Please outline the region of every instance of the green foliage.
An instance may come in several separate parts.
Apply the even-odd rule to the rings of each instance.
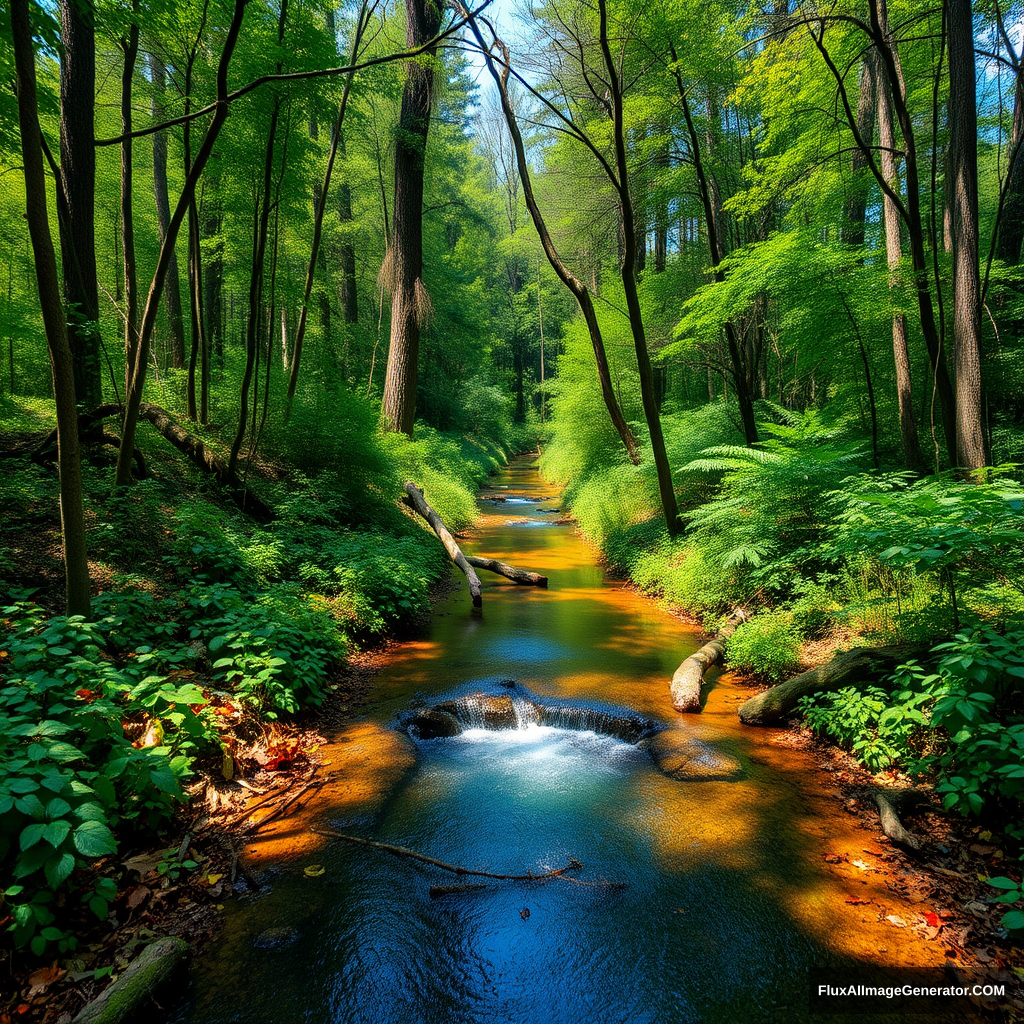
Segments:
[[[778,682],[799,665],[802,636],[791,612],[778,610],[761,612],[739,625],[727,642],[726,654],[729,666],[747,670],[770,683]]]
[[[936,792],[941,795],[945,807],[964,815],[997,821],[1013,839],[1024,844],[1024,704],[1024,629],[1016,625],[1003,635],[986,626],[956,635],[954,639],[932,648],[936,664],[932,670],[912,661],[898,669],[890,690],[873,687],[860,691],[853,688],[803,699],[801,707],[811,728],[848,746],[873,772],[892,765],[936,776]]]

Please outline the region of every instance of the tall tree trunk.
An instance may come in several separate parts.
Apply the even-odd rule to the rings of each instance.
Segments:
[[[204,317],[204,334],[207,350],[223,359],[223,261],[222,216],[215,188],[208,187],[204,196],[203,211],[203,236],[209,256],[203,275],[204,299],[203,303]]]
[[[90,617],[90,583],[85,538],[81,470],[73,360],[69,342],[47,209],[47,195],[42,156],[42,139],[39,125],[34,52],[28,0],[11,0],[10,14],[17,82],[17,98],[26,198],[26,216],[33,253],[40,303],[50,360],[57,419],[57,440],[60,483],[60,508],[65,579],[65,605],[67,614]]]
[[[666,270],[667,258],[669,214],[663,175],[670,167],[670,142],[667,137],[658,147],[653,159],[654,169],[654,243],[653,257],[655,274]],[[668,132],[666,125],[660,125],[659,134],[667,136]]]
[[[65,207],[60,226],[64,294],[67,307],[68,339],[73,358],[77,399],[91,407],[100,404],[102,397],[100,373],[100,338],[98,326],[98,297],[94,226],[95,174],[94,132],[95,76],[94,10],[91,0],[59,0],[62,46],[60,64],[60,148]]]
[[[162,242],[141,322],[140,339],[128,394],[114,484],[122,486],[130,482],[135,436],[145,383],[151,340],[172,250],[200,176],[208,161],[216,140],[229,112],[227,80],[228,70],[241,28],[247,0],[235,0],[232,18],[226,33],[216,75],[217,105],[200,149],[186,178],[182,193],[172,214],[167,235]]]
[[[688,100],[688,92],[678,71],[674,73],[689,138],[691,155],[698,184],[698,190],[704,210],[710,257],[716,281],[724,281],[725,275],[720,264],[726,253],[721,231],[721,193],[715,178],[707,173],[697,132]],[[757,444],[759,439],[753,405],[753,395],[749,385],[750,374],[734,323],[729,321],[724,326],[731,368],[746,444],[751,447]],[[717,105],[713,97],[713,87],[709,86],[708,106],[710,115],[717,116]],[[678,60],[674,47],[670,47],[674,63]],[[706,139],[708,146],[712,144],[710,127]]]
[[[908,350],[906,318],[902,312],[894,312],[892,328],[894,361],[901,441],[904,465],[908,469],[916,471],[922,469],[924,464],[919,443],[912,399],[911,365]],[[889,82],[884,79],[876,84],[876,96],[880,146],[879,160],[882,174],[894,193],[900,193],[896,153],[897,143]],[[883,219],[890,290],[899,288],[899,269],[902,258],[901,217],[891,197],[883,194]],[[871,60],[873,71],[877,70],[877,54],[871,52],[866,60]]]
[[[340,295],[343,319],[348,324],[358,323],[358,294],[356,280],[356,271],[355,250],[351,234],[345,233],[351,230],[353,219],[351,199],[351,190],[348,180],[342,180],[338,187],[338,211],[343,233],[339,253],[339,267],[341,275]],[[346,156],[344,135],[342,131],[339,141],[339,150],[343,162]]]
[[[955,400],[947,366],[941,325],[937,325],[928,278],[924,228],[920,204],[920,180],[913,122],[908,106],[906,87],[894,38],[889,29],[886,0],[869,0],[872,27],[883,70],[891,91],[896,115],[903,138],[906,161],[906,201],[901,214],[907,227],[922,329],[931,365],[934,386],[938,397],[945,438],[951,463],[956,464]],[[883,88],[880,74],[878,88]]]
[[[978,469],[987,463],[985,440],[982,424],[982,392],[980,346],[981,325],[979,255],[976,83],[971,0],[946,0],[949,41],[950,92],[949,97],[949,178],[945,187],[950,197],[953,253],[954,313],[954,357],[956,388],[956,446],[957,464],[964,469]]]
[[[432,102],[433,70],[432,65],[410,62],[406,66],[406,75],[395,147],[395,185],[393,209],[393,233],[388,246],[386,275],[392,294],[390,341],[382,406],[382,420],[388,429],[412,436],[415,414],[420,334],[429,312],[429,299],[422,280],[422,212],[425,158]],[[440,7],[432,0],[406,0],[407,48],[421,47],[437,34],[440,24]],[[427,47],[425,54],[429,59],[435,55],[437,47]]]
[[[130,385],[130,368],[133,364],[138,345],[138,293],[132,195],[133,178],[132,151],[132,87],[139,46],[139,26],[134,20],[130,27],[128,38],[120,40],[124,56],[121,95],[121,110],[122,124],[120,216],[123,256],[125,303],[126,307],[124,344],[125,354],[125,395]],[[137,17],[138,0],[133,0],[133,17]]]
[[[272,198],[272,178],[277,126],[279,121],[281,102],[280,97],[275,97],[266,138],[262,191],[256,198],[256,209],[253,254],[250,273],[249,306],[246,339],[246,361],[241,384],[239,422],[231,448],[228,466],[230,474],[236,472],[237,462],[246,431],[249,413],[249,396],[262,338],[264,275]],[[288,0],[282,0],[279,28],[279,45],[283,40]],[[272,317],[266,316],[268,329],[272,330]],[[269,369],[269,342],[268,338],[268,373]]]
[[[185,345],[179,274],[176,254],[172,253],[165,286],[166,292],[165,300],[171,339],[171,366],[180,369],[185,366]],[[170,219],[170,209],[167,174],[168,155],[166,131],[154,133],[153,140],[154,189],[161,243],[166,236]],[[154,120],[160,121],[166,117],[163,99],[166,85],[166,70],[161,57],[154,52],[150,57],[150,68],[153,91],[152,114]],[[131,369],[126,366],[126,374]]]
[[[639,243],[635,229],[636,220],[630,189],[624,127],[624,98],[618,70],[609,46],[606,0],[598,0],[601,45],[610,88],[613,125],[613,135],[624,243],[624,256],[621,268],[621,276],[625,293],[628,316],[638,364],[641,397],[656,469],[660,496],[669,535],[674,538],[679,531],[678,507],[670,468],[665,447],[646,336],[638,295],[636,279],[637,254]]]
[[[865,239],[865,224],[867,201],[869,189],[865,174],[867,162],[864,152],[857,147],[851,157],[851,184],[847,201],[846,222],[842,230],[842,241],[852,246],[863,246]],[[861,62],[858,79],[857,125],[860,136],[870,146],[873,142],[876,113],[876,79],[873,56],[869,53]]]

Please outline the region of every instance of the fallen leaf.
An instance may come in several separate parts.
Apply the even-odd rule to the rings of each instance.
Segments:
[[[218,874],[207,874],[204,880],[207,885],[212,887],[224,877],[222,872]]]
[[[974,955],[977,960],[982,963],[991,963],[994,958],[985,950],[979,949],[974,951]]]
[[[867,899],[863,899],[852,895],[847,895],[845,898],[845,903],[853,905],[869,905],[872,901]]]
[[[142,877],[155,870],[163,859],[163,851],[157,851],[140,854],[122,861],[122,865],[129,871],[136,871]]]
[[[996,846],[985,844],[977,844],[977,843],[970,846],[971,851],[980,855],[986,856],[996,852],[997,848]]]
[[[128,895],[127,902],[129,909],[134,909],[143,903],[152,892],[147,886],[141,885],[134,888]]]
[[[44,991],[51,985],[63,978],[66,971],[54,965],[34,971],[27,979],[30,986],[29,999]]]
[[[850,863],[861,871],[871,871],[876,869],[872,866],[859,859],[855,859]]]
[[[325,874],[325,868],[320,865],[315,864],[306,866],[303,873],[309,878],[319,877]]]
[[[897,915],[893,914],[888,916],[884,919],[897,927],[906,927],[907,925],[906,921]]]
[[[826,863],[835,864],[841,863],[849,858],[844,854],[832,853],[825,853],[822,858]]]
[[[941,927],[939,915],[933,912],[927,912],[922,915],[926,924],[930,928],[936,928]]]
[[[524,921],[530,917],[530,912],[529,908],[523,908],[520,912],[520,916]]]

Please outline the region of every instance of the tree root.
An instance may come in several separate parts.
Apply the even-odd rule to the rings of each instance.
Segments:
[[[681,663],[675,673],[671,682],[671,691],[673,706],[678,712],[701,712],[700,697],[705,672],[721,660],[724,654],[726,641],[740,624],[747,620],[743,609],[736,607],[715,637]]]
[[[920,852],[923,844],[921,840],[903,826],[899,814],[909,812],[916,806],[929,801],[926,796],[914,790],[883,791],[878,790],[873,793],[873,798],[878,808],[883,833],[896,845],[912,853]]]

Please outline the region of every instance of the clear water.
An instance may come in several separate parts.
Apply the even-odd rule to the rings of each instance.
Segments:
[[[877,841],[836,810],[806,754],[773,744],[773,731],[742,729],[734,712],[742,693],[728,678],[712,682],[705,714],[682,721],[671,710],[667,687],[674,667],[700,643],[692,631],[621,585],[609,582],[571,529],[531,531],[507,525],[501,503],[482,503],[482,530],[464,546],[550,575],[548,592],[486,578],[483,614],[471,611],[465,585],[439,606],[421,638],[401,646],[375,683],[375,706],[368,719],[345,728],[327,753],[340,781],[325,788],[309,816],[278,823],[247,852],[269,883],[262,892],[229,902],[225,932],[197,958],[189,989],[174,1019],[182,1024],[328,1024],[621,1024],[856,1019],[808,1014],[807,979],[811,968],[874,966],[894,970],[942,964],[942,948],[885,924],[880,908],[912,918],[922,908],[901,906],[880,875],[831,870],[823,858],[837,850],[862,859]],[[740,762],[743,773],[732,781],[675,781],[658,773],[644,751],[605,735],[534,725],[507,731],[468,730],[458,737],[421,742],[411,769],[383,770],[401,748],[388,726],[397,711],[453,693],[488,688],[500,677],[513,677],[544,697],[614,704],[682,729]],[[429,887],[471,881],[387,853],[309,836],[312,820],[475,869],[517,874],[561,868],[573,857],[584,864],[573,881],[485,882],[485,889],[432,900]],[[518,461],[494,487],[525,497],[550,493],[530,461]],[[845,900],[850,891],[875,902],[869,907]],[[303,873],[313,863],[326,869],[315,878]],[[524,500],[524,516],[543,517]]]

